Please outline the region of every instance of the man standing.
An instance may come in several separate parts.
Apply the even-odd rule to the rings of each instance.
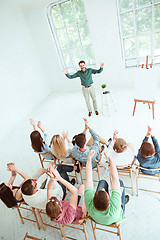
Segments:
[[[100,68],[98,70],[90,68],[86,68],[86,65],[84,61],[83,60],[79,62],[79,66],[81,69],[72,75],[68,74],[66,70],[67,69],[63,69],[63,71],[68,78],[71,79],[75,78],[80,77],[82,88],[82,90],[86,103],[89,113],[88,116],[91,116],[92,112],[92,109],[90,104],[90,100],[89,96],[91,96],[93,103],[94,110],[97,116],[99,114],[98,111],[96,99],[96,95],[95,90],[93,84],[92,74],[101,73],[103,70],[104,63],[101,63]]]

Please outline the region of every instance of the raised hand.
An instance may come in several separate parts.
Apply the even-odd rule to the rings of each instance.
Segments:
[[[7,166],[7,170],[12,172],[16,172],[17,169],[14,163],[8,163]]]
[[[36,125],[35,121],[31,118],[29,120],[31,125],[34,127]]]
[[[101,69],[102,68],[104,67],[104,63],[101,62],[100,65]]]
[[[118,133],[118,131],[116,129],[113,134],[113,141],[116,141]]]
[[[67,72],[65,68],[61,71],[65,74],[67,74]]]
[[[41,127],[41,121],[38,121],[37,125],[40,129]]]

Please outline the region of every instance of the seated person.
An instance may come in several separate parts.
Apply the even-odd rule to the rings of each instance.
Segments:
[[[81,185],[78,190],[72,185],[67,181],[61,177],[57,170],[53,167],[52,166],[47,173],[51,178],[48,184],[47,189],[47,197],[46,212],[48,216],[51,220],[60,224],[70,224],[74,222],[74,224],[79,224],[79,220],[86,216],[86,212],[87,212],[84,201],[84,185]],[[66,188],[71,192],[71,194],[70,201],[61,201],[54,196],[52,192],[52,184],[53,186],[55,180],[57,180],[67,187]],[[80,197],[79,205],[78,203],[78,197]]]
[[[69,156],[71,155],[73,146],[69,139],[68,134],[68,130],[66,133],[63,129],[62,136],[58,135],[55,135],[52,137],[51,144],[52,151],[54,155],[57,159],[61,159],[61,160],[66,162],[68,163],[72,163],[72,160],[69,159]],[[66,159],[67,157],[68,159]]]
[[[30,206],[35,208],[44,209],[46,208],[47,198],[47,191],[46,184],[48,176],[46,173],[47,169],[42,168],[37,171],[37,173],[30,179],[29,179],[23,183],[22,187],[22,191],[23,197],[26,203]],[[54,183],[52,185],[52,194],[60,200],[64,199],[64,198],[66,194],[66,187],[60,182],[54,181]],[[58,163],[57,168],[57,169],[62,177],[68,181],[70,181],[68,176],[67,173],[73,171],[74,167],[73,166],[59,165]],[[71,182],[74,186],[75,182],[75,179],[72,179]],[[50,162],[49,167],[53,164],[51,163]]]
[[[87,158],[89,153],[91,149],[94,149],[95,151],[95,153],[92,157],[92,168],[94,168],[98,165],[97,164],[94,160],[100,161],[100,157],[99,146],[100,141],[98,135],[93,130],[90,126],[86,118],[84,118],[85,124],[85,128],[83,132],[75,136],[75,144],[72,150],[72,154],[75,159],[82,163],[83,166],[86,166]],[[87,146],[86,136],[86,132],[88,128],[91,135],[93,138],[93,142],[92,146]]]
[[[43,133],[44,135],[44,140],[42,137],[40,133],[36,129],[36,125],[34,120],[32,119],[30,119],[30,123],[33,127],[34,131],[30,134],[30,136],[32,147],[34,150],[36,152],[42,155],[45,159],[49,160],[53,160],[55,157],[52,152],[52,150],[49,146],[50,142],[49,141],[49,137],[47,133],[45,133],[45,132],[41,125],[41,123],[39,120],[37,125]]]
[[[10,163],[6,165],[8,166],[7,167],[8,171],[11,171],[11,176],[9,181],[5,183],[0,184],[0,199],[5,203],[8,208],[12,208],[17,206],[17,203],[23,202],[24,200],[22,196],[21,188],[21,184],[20,186],[13,186],[14,181],[16,177],[17,173],[25,180],[27,180],[29,177],[24,173],[21,170],[17,169],[14,163]]]
[[[131,143],[127,143],[124,139],[120,138],[117,138],[118,133],[117,129],[113,134],[113,142],[112,139],[108,148],[108,152],[110,156],[114,162],[116,166],[120,166],[127,165],[132,163],[134,159],[134,154],[133,147]]]
[[[138,152],[137,158],[139,162],[140,166],[145,168],[152,169],[160,168],[160,148],[157,140],[152,132],[152,130],[150,126],[148,126],[148,130],[146,135],[140,148]],[[145,174],[152,175],[154,175],[158,173],[160,171],[153,171],[143,170],[144,169],[140,170]],[[152,144],[148,142],[150,135],[153,143],[153,146]]]
[[[107,158],[109,159],[110,165],[110,173],[111,181],[112,193],[110,197],[109,196],[108,188],[108,184],[106,180],[101,180],[99,183],[95,194],[94,195],[93,188],[92,170],[91,161],[92,157],[95,153],[94,154],[94,150],[91,150],[88,156],[86,168],[85,192],[85,204],[89,214],[96,222],[100,224],[109,225],[122,220],[123,219],[123,215],[125,211],[125,204],[129,201],[129,197],[127,194],[125,197],[125,190],[123,182],[119,179],[117,170],[113,160],[112,160],[107,152],[104,153]],[[122,197],[121,194],[121,187],[122,189]]]

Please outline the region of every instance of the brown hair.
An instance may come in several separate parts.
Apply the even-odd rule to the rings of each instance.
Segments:
[[[36,130],[34,131],[30,134],[30,136],[32,147],[36,152],[42,152],[44,147],[44,143],[43,138],[42,138],[40,133]]]
[[[85,61],[83,60],[82,60],[78,63],[80,67],[81,62],[82,63],[86,64],[85,63]]]
[[[62,210],[60,202],[57,198],[52,196],[48,202],[47,201],[46,208],[46,212],[48,216],[49,218],[50,216],[51,221],[53,221],[57,219],[58,219],[58,218],[62,212]]]
[[[155,154],[155,150],[154,146],[150,143],[146,141],[144,141],[141,145],[140,152],[143,158],[144,157],[145,158],[150,157]]]
[[[13,195],[13,193],[11,189],[7,186],[6,187],[5,183],[1,183],[3,184],[0,184],[0,198],[8,208],[16,207],[17,205],[17,203]]]
[[[81,134],[76,135],[75,140],[76,145],[81,148],[83,148],[86,141],[86,137],[84,133],[79,133]]]
[[[22,193],[26,195],[31,195],[29,196],[33,195],[34,189],[35,189],[33,185],[32,186],[32,181],[33,180],[29,179],[25,181],[22,185],[21,189]]]
[[[52,141],[52,148],[53,154],[57,157],[55,158],[62,159],[60,158],[65,158],[67,153],[66,154],[66,149],[65,142],[64,138],[59,135],[54,135],[52,138],[51,143]]]
[[[93,199],[93,203],[96,209],[100,211],[106,211],[108,209],[110,201],[109,198],[109,196],[106,191],[101,190],[97,192],[96,192]]]
[[[127,148],[127,144],[125,140],[120,138],[117,138],[115,142],[113,147],[114,151],[116,151],[118,153],[124,152]]]

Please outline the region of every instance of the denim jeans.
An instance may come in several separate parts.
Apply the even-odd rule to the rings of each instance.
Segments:
[[[98,184],[96,191],[97,192],[103,189],[103,187],[108,194],[109,194],[109,186],[106,180],[100,180],[100,182]],[[120,187],[124,187],[123,188],[121,199],[121,207],[123,211],[123,215],[125,212],[125,189],[124,184],[122,180],[118,180],[120,181]]]
[[[62,178],[69,182],[70,182],[67,172],[72,172],[74,168],[75,167],[71,166],[58,164],[56,165],[57,169],[57,170]],[[60,182],[58,180],[59,185],[62,187],[63,193],[63,199],[61,200],[64,200],[66,193],[66,186]]]

